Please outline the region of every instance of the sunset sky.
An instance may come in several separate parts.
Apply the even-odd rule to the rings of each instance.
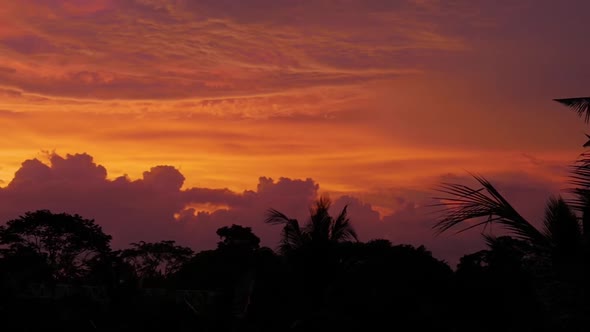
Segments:
[[[363,241],[385,237],[397,243],[425,244],[436,256],[450,261],[481,246],[479,232],[435,238],[431,229],[434,219],[428,208],[436,184],[445,181],[471,183],[467,171],[483,174],[500,188],[528,218],[539,219],[546,199],[565,187],[566,166],[581,152],[587,126],[572,112],[551,99],[590,95],[590,45],[588,41],[590,2],[583,0],[526,0],[516,1],[458,0],[248,0],[3,0],[0,9],[0,201],[0,221],[13,218],[28,210],[44,208],[80,214],[95,219],[113,238],[113,246],[123,246],[132,241],[172,239],[200,250],[215,247],[217,227],[234,223],[251,226],[267,246],[275,247],[281,229],[263,225],[264,211],[271,206],[303,220],[310,202],[320,194],[329,194],[337,210],[350,203],[350,215]]]

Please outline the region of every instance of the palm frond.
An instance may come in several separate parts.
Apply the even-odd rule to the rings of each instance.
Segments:
[[[283,225],[282,234],[278,249],[283,254],[291,251],[302,246],[306,241],[306,233],[300,228],[299,223],[296,219],[292,219],[276,209],[269,209],[267,212],[267,217],[264,222],[273,225]]]
[[[545,246],[547,245],[547,240],[545,236],[516,211],[512,206],[497,190],[491,183],[481,176],[471,175],[484,187],[479,189],[474,189],[461,184],[443,183],[437,191],[447,195],[446,197],[434,197],[441,202],[432,206],[443,208],[438,212],[442,213],[440,220],[433,226],[439,234],[447,231],[460,225],[465,225],[468,221],[475,220],[479,220],[476,223],[462,228],[457,232],[462,232],[477,227],[490,224],[499,224],[511,232],[518,238],[536,243]],[[481,218],[488,218],[482,221]]]
[[[297,220],[291,219],[285,225],[282,232],[281,241],[279,247],[279,251],[284,254],[294,250],[295,249],[300,248],[307,242],[308,238],[308,234],[302,231]]]
[[[328,240],[330,236],[330,230],[332,222],[332,218],[329,213],[329,209],[331,205],[330,199],[326,196],[322,196],[315,202],[315,206],[310,209],[310,224],[309,222],[306,228],[306,231],[311,234],[313,238],[319,241],[320,239]]]
[[[281,212],[275,209],[270,209],[268,210],[267,211],[267,217],[264,222],[269,224],[276,225],[283,225],[288,223],[292,221],[294,219],[291,219]]]
[[[333,223],[331,233],[331,239],[336,242],[347,241],[358,241],[357,233],[352,226],[348,217],[347,216],[347,206],[345,206]]]
[[[590,153],[586,152],[586,153],[581,154],[574,164],[570,166],[569,175],[569,183],[574,187],[567,190],[570,193],[574,196],[566,201],[575,210],[581,213],[583,238],[586,243],[590,243]]]
[[[583,118],[586,123],[590,123],[590,97],[580,97],[576,98],[572,98],[554,99],[554,101],[558,102],[572,109],[577,113],[579,117]]]
[[[572,253],[575,251],[581,239],[581,228],[577,217],[570,207],[561,197],[551,197],[546,207],[544,223],[544,232],[556,249],[563,253],[567,252]]]
[[[344,208],[336,220],[329,213],[331,202],[327,196],[323,196],[318,199],[310,210],[310,220],[302,228],[296,219],[291,219],[284,214],[274,209],[268,209],[265,223],[276,225],[283,225],[283,229],[281,239],[279,246],[279,251],[284,254],[305,247],[319,249],[326,248],[333,242],[357,241],[357,235],[350,222],[347,216],[347,207]]]
[[[567,202],[575,209],[582,212],[590,206],[590,153],[583,153],[574,164],[570,166],[569,173],[569,183],[575,187],[567,190],[570,194],[571,193],[575,196]]]
[[[487,246],[491,249],[493,248],[497,245],[498,237],[494,235],[490,234],[482,234],[483,237]]]

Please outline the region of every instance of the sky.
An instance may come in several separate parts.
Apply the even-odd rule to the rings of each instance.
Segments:
[[[362,241],[384,237],[396,243],[424,244],[438,257],[454,263],[462,255],[482,247],[479,231],[435,237],[431,227],[437,218],[429,209],[436,185],[446,181],[473,184],[468,171],[487,176],[530,220],[539,221],[547,198],[565,188],[566,167],[581,153],[586,125],[575,114],[551,99],[584,96],[590,94],[590,45],[587,41],[589,2],[582,0],[533,0],[511,1],[457,0],[253,0],[249,1],[213,0],[5,0],[0,7],[0,164],[0,221],[14,218],[26,211],[44,208],[94,218],[121,248],[133,241],[173,239],[198,250],[214,248],[217,228],[234,223],[252,227],[264,245],[275,247],[281,230],[263,223],[265,209],[276,208],[304,221],[311,203],[321,194],[332,197],[334,214],[348,203],[350,215]]]

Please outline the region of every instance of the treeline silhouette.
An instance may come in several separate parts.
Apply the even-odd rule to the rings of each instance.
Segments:
[[[266,223],[283,227],[278,251],[260,246],[260,240],[249,227],[234,225],[216,230],[220,239],[216,249],[196,253],[171,241],[131,243],[124,251],[110,248],[111,237],[92,221],[79,216],[42,210],[29,212],[0,226],[0,328],[4,331],[374,331],[379,330],[428,331],[588,331],[590,327],[589,285],[590,231],[590,156],[584,154],[572,168],[572,199],[549,198],[541,228],[523,218],[491,183],[481,176],[474,176],[483,188],[474,188],[457,184],[443,184],[439,190],[445,195],[439,198],[442,213],[434,226],[440,233],[462,226],[466,229],[493,224],[501,225],[510,236],[484,235],[488,249],[464,255],[454,272],[446,262],[434,258],[425,247],[391,243],[384,239],[360,242],[344,208],[335,218],[329,214],[330,200],[323,196],[311,208],[308,222],[303,224],[274,209],[268,210]],[[589,97],[558,100],[589,120]]]
[[[0,241],[3,245],[0,261],[0,317],[3,331],[307,331],[323,330],[346,331],[392,329],[452,331],[556,331],[564,320],[574,326],[580,318],[582,304],[568,303],[569,293],[550,292],[559,278],[539,280],[532,269],[530,243],[508,237],[490,238],[490,249],[464,256],[455,272],[445,262],[435,259],[423,246],[393,245],[387,240],[358,241],[344,210],[336,219],[328,214],[329,200],[321,198],[312,210],[310,221],[304,226],[272,209],[267,222],[283,224],[280,254],[259,245],[260,239],[247,227],[235,225],[217,230],[220,240],[216,249],[197,253],[172,241],[132,243],[128,249],[115,251],[110,248],[110,238],[92,221],[78,216],[41,210],[27,213],[0,228]],[[555,295],[560,296],[564,303],[556,310]]]

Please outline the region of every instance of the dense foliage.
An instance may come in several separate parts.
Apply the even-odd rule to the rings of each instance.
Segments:
[[[374,240],[364,243],[353,237],[343,239],[328,232],[314,232],[313,227],[323,228],[321,221],[333,226],[336,220],[346,219],[350,235],[353,227],[345,216],[333,218],[322,208],[329,205],[329,200],[323,198],[312,211],[309,226],[304,228],[310,239],[279,255],[270,249],[259,246],[260,239],[247,227],[236,225],[221,228],[216,232],[220,237],[217,249],[195,253],[170,241],[154,243],[139,242],[122,251],[110,251],[109,239],[93,221],[77,216],[40,211],[32,212],[0,228],[0,237],[4,246],[0,260],[0,316],[6,331],[197,331],[306,331],[325,330],[348,331],[405,328],[416,330],[461,331],[510,331],[573,330],[582,311],[570,298],[553,290],[557,286],[560,292],[576,292],[576,284],[553,284],[563,279],[537,272],[544,267],[535,257],[532,242],[509,237],[488,238],[490,249],[464,256],[456,271],[434,257],[423,246],[395,245],[386,240]],[[563,214],[563,202],[555,201],[546,218],[552,218]],[[546,232],[559,239],[562,233],[548,224]],[[556,257],[572,248],[555,246]],[[87,252],[89,260],[72,259]],[[271,209],[268,214],[277,215],[277,211]]]

